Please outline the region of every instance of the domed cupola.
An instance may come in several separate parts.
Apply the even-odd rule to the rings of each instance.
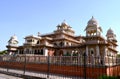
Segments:
[[[116,40],[116,36],[111,28],[109,29],[108,30],[106,35],[108,40]]]
[[[96,19],[92,16],[92,17],[88,22],[85,30],[86,32],[86,36],[100,36],[102,31],[102,30],[98,23]]]
[[[61,24],[61,26],[69,26],[65,21],[65,19]]]
[[[8,40],[8,45],[13,46],[17,46],[18,42],[18,40],[16,35],[13,36],[12,35],[9,41]]]
[[[65,19],[61,24],[60,26],[61,30],[70,28],[70,27],[65,21]]]
[[[107,32],[107,36],[112,35],[114,35],[114,33],[112,29],[110,27]]]
[[[92,16],[92,18],[88,21],[87,25],[88,24],[87,26],[97,26],[98,24],[97,20]]]
[[[57,30],[53,31],[56,33],[60,33],[60,32],[69,34],[70,35],[74,35],[74,30],[72,30],[72,27],[68,24],[65,22],[65,19],[62,23],[57,25]]]
[[[65,21],[65,19],[62,23],[57,25],[57,29],[60,30],[62,30],[70,28],[70,27]]]

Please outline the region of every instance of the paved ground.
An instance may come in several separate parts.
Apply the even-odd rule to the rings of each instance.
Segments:
[[[0,74],[0,79],[24,79],[22,78],[16,77],[8,75],[2,74]]]
[[[48,76],[47,77],[48,74],[46,73],[39,73],[41,72],[37,73],[39,72],[34,72],[26,71],[25,74],[24,74],[23,70],[7,69],[9,70],[2,68],[0,68],[0,71],[2,71],[10,73],[14,73],[19,74],[31,76],[38,77],[41,79],[42,78],[47,79],[83,79],[85,78],[75,77],[70,77],[61,75],[49,74],[49,76],[49,78],[47,78]],[[1,74],[0,77],[0,79],[23,79],[23,78],[15,77],[7,75]],[[32,78],[24,78],[26,79],[34,79]],[[37,79],[38,79],[38,78],[37,77]]]

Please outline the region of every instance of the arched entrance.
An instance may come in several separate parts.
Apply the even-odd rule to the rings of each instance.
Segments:
[[[63,50],[55,50],[54,52],[54,56],[63,56]]]
[[[59,52],[59,56],[63,56],[63,50],[60,50]]]

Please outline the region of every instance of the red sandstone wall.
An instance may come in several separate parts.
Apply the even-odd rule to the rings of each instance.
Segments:
[[[106,71],[107,73],[107,75],[112,76],[120,76],[120,66],[115,66],[111,67],[107,67]]]
[[[62,74],[65,75],[74,76],[78,76],[83,77],[84,75],[84,67],[80,66],[72,66],[58,65],[50,65],[50,73]],[[86,76],[92,78],[97,78],[102,75],[104,74],[105,76],[105,74],[109,75],[113,76],[112,75],[116,76],[120,76],[120,66],[115,66],[117,67],[113,67],[107,68],[109,67],[104,68],[92,67],[87,67],[86,70]],[[43,72],[48,72],[48,65],[46,64],[39,64],[35,63],[37,64],[33,63],[26,63],[26,70],[34,71]],[[24,63],[12,62],[0,62],[0,67],[7,67],[17,69],[22,69],[22,71],[25,65]]]

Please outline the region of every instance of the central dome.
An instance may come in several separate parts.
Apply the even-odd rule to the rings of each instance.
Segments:
[[[92,17],[88,22],[88,26],[92,26],[96,25],[97,27],[98,23],[97,21],[92,15]]]

